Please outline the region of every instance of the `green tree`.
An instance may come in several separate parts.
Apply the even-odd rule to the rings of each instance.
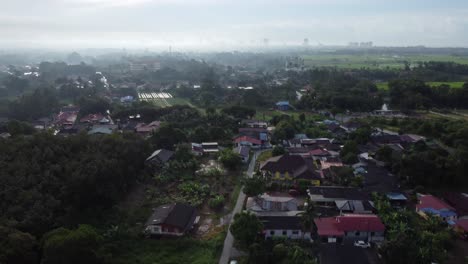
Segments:
[[[43,258],[40,264],[59,264],[66,263],[77,264],[86,263],[93,264],[102,263],[98,255],[97,251],[99,244],[102,239],[93,227],[85,225],[81,225],[76,229],[72,230],[64,228],[55,229],[44,236],[42,245],[43,251]]]
[[[280,146],[275,146],[272,151],[272,156],[279,156],[285,154],[286,152],[284,148]]]
[[[34,264],[38,262],[38,244],[35,237],[30,234],[19,231],[15,229],[0,226],[0,246],[2,250],[0,250],[0,263],[11,264]]]
[[[13,120],[7,123],[7,130],[12,136],[25,135],[30,135],[35,133],[37,131],[31,125],[25,122],[15,121],[17,120]]]
[[[357,144],[355,141],[347,141],[344,145],[342,151],[341,149],[340,155],[342,158],[344,162],[349,164],[357,162],[357,156],[359,152]]]
[[[210,207],[215,210],[220,210],[223,206],[225,201],[224,196],[220,195],[216,195],[214,198],[210,199],[209,204]]]
[[[392,159],[393,149],[386,145],[380,148],[376,151],[376,156],[377,160],[389,163],[393,160]]]
[[[238,168],[242,163],[242,160],[239,154],[234,152],[231,148],[226,148],[220,152],[219,160],[223,165],[225,167],[230,170],[234,170]]]
[[[164,124],[155,132],[154,132],[151,138],[151,142],[155,145],[156,148],[162,148],[166,149],[173,150],[177,144],[181,143],[186,142],[187,139],[185,134],[183,130],[177,128],[170,124]]]
[[[263,178],[262,176],[254,176],[252,177],[248,177],[244,178],[243,182],[244,186],[243,192],[248,196],[256,196],[262,194],[266,191],[266,182]]]
[[[257,239],[257,237],[263,229],[263,225],[257,217],[257,216],[249,212],[243,212],[237,213],[234,217],[234,221],[231,226],[230,229],[231,232],[239,246],[244,249],[248,249],[250,245],[252,245]]]
[[[301,123],[304,123],[306,119],[306,117],[304,113],[302,113],[299,115],[299,119]]]

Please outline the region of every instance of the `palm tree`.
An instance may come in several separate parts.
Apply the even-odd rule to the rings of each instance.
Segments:
[[[301,220],[303,229],[302,235],[302,239],[304,239],[305,232],[310,231],[313,225],[314,217],[315,219],[318,215],[315,209],[316,209],[315,205],[311,200],[310,202],[310,198],[307,198],[305,204],[304,211],[298,214],[298,216],[301,216]]]

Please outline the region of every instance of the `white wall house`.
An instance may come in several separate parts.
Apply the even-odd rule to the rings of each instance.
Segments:
[[[310,230],[304,230],[300,216],[260,216],[259,218],[262,223],[264,227],[263,234],[265,235],[265,239],[280,237],[290,239],[304,239],[311,240],[311,234]]]

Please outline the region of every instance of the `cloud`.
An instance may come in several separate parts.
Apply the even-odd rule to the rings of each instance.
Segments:
[[[392,5],[382,6],[385,0],[364,0],[366,4],[356,0],[163,0],[16,0],[6,2],[0,11],[0,33],[3,41],[25,40],[38,42],[83,44],[104,46],[109,45],[123,46],[128,45],[168,45],[172,43],[233,43],[258,41],[264,38],[280,44],[287,42],[300,43],[302,39],[309,38],[311,43],[320,42],[326,44],[345,44],[349,41],[373,41],[380,45],[464,45],[468,42],[468,5],[458,9],[449,7],[433,9],[422,6],[416,9],[406,9],[403,0],[393,0],[399,5],[399,9],[391,9]],[[24,6],[32,7],[24,10]]]

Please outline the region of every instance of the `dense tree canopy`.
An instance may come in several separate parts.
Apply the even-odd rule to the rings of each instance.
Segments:
[[[0,140],[0,178],[2,182],[0,186],[0,212],[2,216],[2,221],[7,221],[9,225],[22,231],[39,236],[56,226],[65,226],[70,224],[88,222],[98,218],[116,202],[120,200],[137,178],[142,175],[143,162],[148,154],[147,145],[137,137],[129,135],[117,135],[102,137],[92,137],[81,135],[65,138],[57,137],[47,134],[37,134],[28,138],[23,137],[7,140]]]
[[[25,121],[31,121],[40,118],[49,116],[58,110],[59,106],[59,101],[55,89],[51,88],[41,88],[35,90],[32,94],[28,95],[22,95],[19,99],[14,101],[10,103],[9,108],[9,118]]]

